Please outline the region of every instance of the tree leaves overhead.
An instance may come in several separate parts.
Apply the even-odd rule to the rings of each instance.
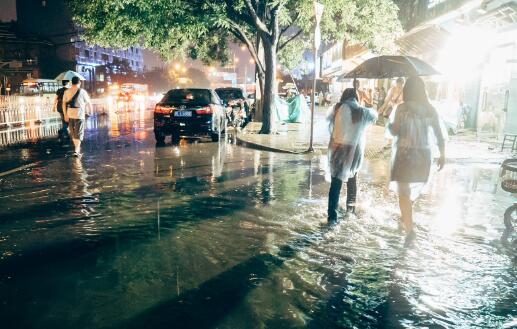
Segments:
[[[84,37],[89,43],[118,48],[126,48],[133,45],[139,45],[159,52],[164,58],[183,57],[188,56],[207,62],[228,60],[228,41],[237,40],[243,43],[243,35],[254,43],[257,29],[244,0],[220,0],[216,1],[186,0],[67,0],[76,23],[84,29]],[[381,52],[390,51],[393,47],[393,41],[402,31],[397,16],[397,7],[389,0],[319,0],[325,6],[321,26],[323,40],[329,41],[345,39],[363,44],[374,51]],[[278,12],[278,24],[282,32],[279,38],[279,44],[296,41],[289,50],[278,50],[292,60],[294,55],[293,49],[299,50],[301,45],[305,45],[311,40],[314,21],[313,0],[264,0],[249,2],[265,10],[261,16],[267,28],[271,28],[272,22],[267,18],[275,7]],[[236,33],[236,28],[240,28],[240,33]]]

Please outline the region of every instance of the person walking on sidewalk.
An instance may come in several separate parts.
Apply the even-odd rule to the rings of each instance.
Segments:
[[[78,157],[81,156],[80,148],[84,135],[85,116],[87,108],[90,112],[92,111],[90,98],[87,92],[79,87],[81,83],[79,77],[72,77],[72,86],[64,94],[62,106],[64,114],[65,121],[68,121],[70,134],[74,147],[74,151],[73,155]]]
[[[343,93],[340,101],[329,114],[331,133],[328,151],[328,155],[331,178],[331,184],[329,192],[328,209],[328,221],[332,222],[337,220],[337,210],[339,202],[340,193],[343,182],[347,183],[347,212],[355,213],[355,206],[357,190],[357,172],[360,170],[364,155],[366,128],[374,123],[377,119],[377,112],[372,109],[366,108],[359,105],[357,91],[353,88],[348,88]]]
[[[443,167],[445,162],[445,139],[439,121],[439,116],[428,100],[423,80],[419,77],[412,77],[407,80],[403,90],[403,103],[398,106],[392,118],[392,122],[387,125],[389,131],[394,138],[393,144],[390,187],[398,194],[402,225],[408,236],[414,236],[413,225],[413,203],[420,193],[422,188],[428,180],[432,161],[431,142],[429,138],[429,131],[433,130],[440,152],[440,157],[437,164],[440,171]]]
[[[60,115],[62,122],[62,126],[60,130],[59,128],[58,135],[61,142],[64,138],[69,137],[68,134],[68,122],[65,121],[63,110],[63,106],[62,106],[64,94],[68,87],[67,88],[69,81],[67,80],[63,80],[62,83],[62,87],[57,90],[56,93],[56,97],[53,105],[56,110]]]

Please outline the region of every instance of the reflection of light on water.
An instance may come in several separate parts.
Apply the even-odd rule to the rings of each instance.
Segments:
[[[37,125],[33,124],[29,126],[25,127],[17,128],[12,129],[0,130],[0,146],[5,146],[22,143],[27,141],[34,142],[40,139],[57,136],[59,130],[61,126],[60,123],[49,124]]]
[[[458,185],[452,185],[442,191],[441,202],[438,207],[439,207],[435,217],[433,221],[433,227],[437,230],[442,234],[450,235],[456,231],[459,227],[459,220],[463,206],[461,200],[458,199],[462,192]]]

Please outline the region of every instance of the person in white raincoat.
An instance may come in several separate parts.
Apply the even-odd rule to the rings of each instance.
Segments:
[[[331,178],[331,184],[329,192],[328,211],[328,221],[337,221],[337,211],[340,193],[343,182],[347,182],[347,212],[354,212],[357,189],[357,172],[360,170],[364,155],[366,128],[374,123],[377,119],[377,113],[375,110],[366,108],[359,105],[356,89],[349,88],[344,91],[340,101],[329,114],[329,118],[331,131],[331,136],[328,151],[328,155]]]
[[[418,77],[410,77],[405,84],[403,91],[403,103],[397,107],[387,127],[394,138],[393,143],[390,187],[398,193],[402,225],[408,235],[414,235],[412,209],[413,202],[419,195],[422,188],[428,180],[432,161],[431,142],[436,141],[440,151],[440,157],[438,161],[439,171],[443,168],[445,161],[445,138],[441,128],[438,114],[429,102],[422,79]],[[430,133],[434,133],[434,139]]]

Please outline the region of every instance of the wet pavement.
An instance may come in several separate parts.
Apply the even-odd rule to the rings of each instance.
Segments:
[[[150,111],[140,111],[90,117],[82,159],[67,157],[68,148],[52,140],[3,150],[0,156],[1,169],[20,169],[0,178],[0,316],[3,328],[512,328],[517,326],[516,233],[505,232],[502,214],[515,199],[499,188],[499,161],[455,161],[435,175],[416,207],[417,240],[407,245],[397,223],[396,197],[387,189],[389,162],[385,157],[367,160],[360,177],[360,217],[345,219],[335,226],[326,226],[326,157],[263,152],[237,146],[232,136],[218,143],[182,140],[180,144],[155,147]]]

